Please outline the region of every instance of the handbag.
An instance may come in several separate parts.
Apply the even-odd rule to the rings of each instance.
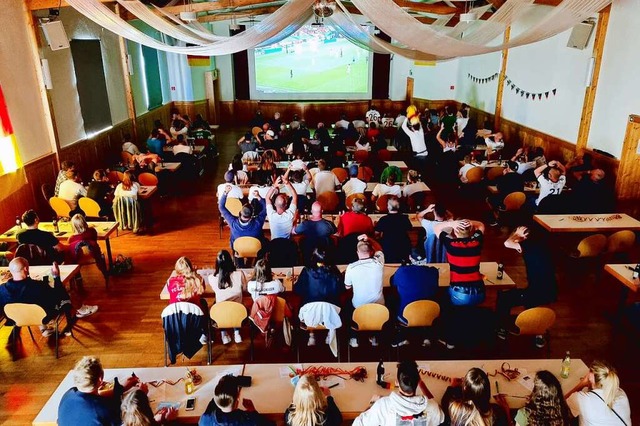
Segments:
[[[113,265],[111,269],[111,275],[118,275],[123,274],[132,270],[133,268],[133,262],[131,257],[127,257],[121,254],[118,254]]]

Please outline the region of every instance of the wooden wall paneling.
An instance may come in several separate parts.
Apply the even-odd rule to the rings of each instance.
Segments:
[[[626,130],[620,162],[619,174],[616,183],[616,194],[619,199],[627,201],[632,200],[636,200],[636,205],[640,197],[640,187],[637,182],[640,182],[640,153],[639,149],[640,141],[640,116],[636,115],[630,115]]]
[[[173,102],[173,107],[177,108],[181,115],[186,114],[193,120],[197,114],[201,114],[204,118],[208,117],[208,100],[201,100],[199,101],[179,101]]]

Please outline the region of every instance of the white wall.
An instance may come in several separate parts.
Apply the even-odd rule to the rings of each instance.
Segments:
[[[235,99],[233,66],[232,55],[216,56],[216,67],[219,71],[219,101],[232,101]],[[216,34],[220,35],[229,36],[229,21],[216,21],[211,24],[212,31]]]
[[[390,66],[389,89],[389,98],[394,101],[399,101],[406,100],[406,82],[409,75],[409,71],[413,63],[413,61],[408,60],[408,59],[398,55],[393,55],[391,59]]]
[[[469,77],[470,74],[478,78],[485,78],[489,77],[495,73],[499,73],[501,65],[501,52],[497,52],[489,54],[471,57],[460,58],[459,63],[455,95],[455,99],[478,109],[491,113],[495,112],[497,90],[498,78],[485,83],[480,83],[472,81]]]
[[[456,59],[452,60],[439,62],[434,66],[419,66],[410,60],[409,71],[409,75],[412,75],[414,79],[414,97],[433,100],[454,99],[456,94],[455,89],[458,77],[459,60]]]
[[[50,137],[45,110],[40,93],[40,82],[35,68],[41,65],[33,60],[31,40],[29,36],[30,24],[25,18],[22,1],[11,1],[2,3],[2,11],[0,15],[0,27],[2,31],[0,38],[0,83],[2,87],[10,117],[13,125],[21,158],[25,163],[36,159],[53,151],[54,142]]]
[[[634,0],[617,0],[613,2],[608,28],[602,64],[593,113],[588,145],[591,148],[597,148],[610,153],[619,158],[622,151],[623,141],[629,114],[640,114],[640,90],[638,86],[638,69],[640,69],[640,58],[636,53],[635,44],[637,40],[640,23],[640,3]]]

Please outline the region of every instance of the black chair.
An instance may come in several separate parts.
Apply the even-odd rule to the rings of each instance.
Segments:
[[[46,204],[49,204],[49,199],[55,195],[55,193],[54,189],[50,184],[46,183],[41,185],[41,192],[45,200]]]

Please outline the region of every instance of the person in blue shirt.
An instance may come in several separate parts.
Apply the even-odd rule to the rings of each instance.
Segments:
[[[406,325],[407,321],[403,316],[403,312],[406,306],[413,302],[421,300],[431,300],[435,299],[438,289],[439,283],[439,272],[437,268],[429,266],[414,265],[403,263],[392,276],[389,283],[398,290],[399,300],[397,315],[397,320],[400,325]],[[409,343],[403,335],[400,328],[397,334],[397,338],[392,344],[393,347],[406,345]],[[426,337],[423,341],[423,346],[430,346],[430,340]]]
[[[166,143],[164,139],[159,139],[159,132],[157,129],[153,129],[150,136],[147,141],[147,147],[150,152],[158,155],[163,157],[163,148]]]
[[[234,216],[226,207],[227,196],[231,189],[231,185],[227,185],[222,196],[219,198],[219,210],[224,219],[230,227],[230,239],[231,247],[233,247],[234,242],[237,238],[247,236],[259,239],[263,244],[265,243],[263,227],[267,214],[265,201],[260,196],[257,190],[254,193],[255,197],[252,203],[257,203],[261,208],[258,214],[254,216],[255,206],[247,204],[241,208],[239,217]]]

